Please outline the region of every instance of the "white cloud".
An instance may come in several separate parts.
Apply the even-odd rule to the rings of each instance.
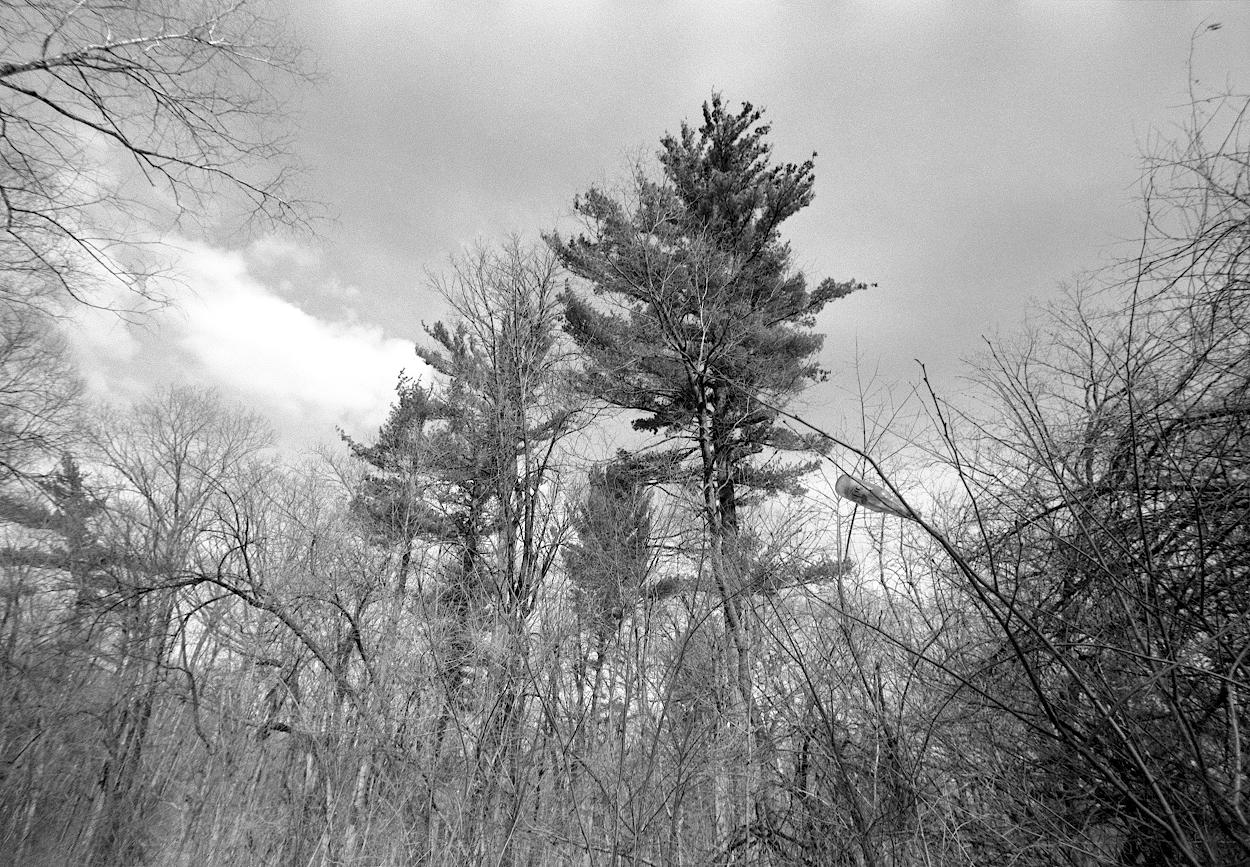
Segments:
[[[254,408],[272,422],[280,437],[291,445],[306,445],[334,439],[336,425],[367,438],[386,415],[400,369],[419,377],[426,368],[413,353],[412,342],[387,335],[381,327],[349,319],[326,320],[281,297],[249,270],[244,254],[181,241],[178,271],[188,291],[181,293],[176,306],[140,324],[126,323],[111,313],[81,311],[72,336],[88,386],[99,398],[128,401],[148,389],[169,382],[187,382],[214,387],[224,396]]]

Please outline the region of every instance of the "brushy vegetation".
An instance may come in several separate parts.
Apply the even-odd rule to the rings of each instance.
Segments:
[[[969,396],[927,395],[927,428],[884,456],[883,440],[815,433],[785,407],[822,377],[814,314],[863,284],[825,280],[811,290],[792,266],[779,226],[812,198],[813,164],[773,165],[760,111],[731,111],[717,98],[704,107],[703,124],[663,139],[659,164],[618,199],[596,189],[577,200],[586,234],[470,252],[437,284],[453,313],[418,350],[433,375],[400,381],[390,416],[376,435],[311,461],[274,450],[263,421],[205,390],[174,387],[121,410],[85,406],[49,310],[74,283],[85,247],[73,234],[31,234],[30,214],[11,226],[0,343],[0,861],[26,865],[756,864],[865,865],[1193,865],[1250,863],[1246,765],[1250,642],[1250,151],[1243,99],[1196,104],[1188,140],[1150,161],[1138,255],[1088,280],[980,360]],[[821,499],[821,466],[854,470],[904,495],[922,517],[909,521]],[[0,64],[0,85],[21,81],[25,111],[42,68]],[[232,52],[192,27],[173,50]],[[21,163],[9,160],[4,189],[21,192]]]

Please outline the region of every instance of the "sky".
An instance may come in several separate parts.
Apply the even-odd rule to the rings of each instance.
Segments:
[[[815,423],[835,427],[854,414],[860,381],[904,394],[915,385],[921,359],[940,389],[955,393],[967,358],[990,336],[1016,329],[1031,305],[1053,298],[1061,285],[1126,254],[1140,229],[1141,154],[1180,133],[1191,86],[1201,93],[1250,88],[1250,3],[1131,0],[794,2],[385,2],[381,0],[290,0],[292,28],[320,72],[317,82],[289,94],[293,153],[307,166],[307,191],[334,215],[314,237],[259,236],[227,247],[176,239],[186,290],[174,308],[139,324],[86,313],[75,342],[91,392],[111,400],[128,399],[159,382],[188,381],[211,386],[268,414],[284,441],[301,446],[334,439],[336,425],[367,438],[384,416],[400,369],[424,374],[411,349],[425,323],[446,316],[428,282],[461,250],[569,225],[573,197],[594,184],[620,179],[632,159],[652,157],[663,134],[697,118],[711,93],[765,107],[777,159],[801,160],[816,152],[816,201],[782,227],[811,286],[824,277],[866,280],[877,287],[831,304],[819,319],[831,380],[806,394],[801,408]]]

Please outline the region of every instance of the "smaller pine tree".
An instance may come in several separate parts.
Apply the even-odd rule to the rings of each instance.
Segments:
[[[618,464],[591,470],[585,500],[572,518],[578,541],[565,548],[565,558],[573,590],[574,605],[580,619],[599,637],[612,631],[641,598],[642,586],[651,571],[654,556],[651,547],[651,497],[638,478]]]

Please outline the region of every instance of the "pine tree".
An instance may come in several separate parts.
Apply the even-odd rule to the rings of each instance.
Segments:
[[[449,620],[447,634],[436,649],[445,696],[431,741],[431,765],[440,763],[453,724],[463,727],[454,744],[473,765],[466,809],[476,818],[464,827],[474,846],[489,847],[515,794],[503,785],[532,693],[528,688],[531,630],[527,623],[555,561],[565,529],[556,511],[560,442],[571,430],[577,415],[563,369],[559,342],[556,261],[545,248],[534,252],[514,242],[497,251],[481,249],[453,260],[453,275],[435,285],[455,316],[427,327],[428,342],[416,351],[431,371],[424,384],[401,379],[399,400],[373,446],[350,445],[371,468],[356,504],[384,538],[422,539],[448,546],[450,555],[438,577],[438,599]],[[476,714],[461,715],[474,682],[482,683]],[[431,782],[425,822],[433,817],[437,781]]]
[[[476,454],[481,454],[470,434],[478,420],[454,384],[444,392],[402,375],[397,386],[397,399],[373,444],[363,445],[344,433],[343,437],[356,457],[367,465],[367,471],[353,499],[353,508],[378,543],[397,546],[401,557],[395,592],[404,594],[410,570],[413,545],[419,540],[450,545],[460,551],[455,570],[463,583],[470,580],[481,558],[480,541],[485,534],[486,483]]]
[[[578,541],[565,547],[565,560],[573,590],[574,608],[592,634],[596,646],[602,646],[641,598],[643,583],[651,570],[654,556],[651,541],[651,497],[638,479],[617,463],[604,468],[593,468],[589,475],[589,487],[584,501],[572,518]]]
[[[684,441],[651,458],[657,479],[700,481],[712,535],[723,536],[737,530],[739,508],[753,492],[761,497],[791,488],[810,465],[759,460],[761,452],[802,450],[815,444],[780,426],[776,409],[824,375],[816,360],[824,337],[811,331],[816,314],[830,301],[864,287],[862,283],[826,280],[809,292],[803,275],[792,268],[789,245],[780,238],[780,224],[813,201],[814,162],[773,164],[762,111],[745,102],[736,115],[716,96],[703,106],[703,124],[696,130],[683,122],[679,136],[665,136],[659,156],[664,175],[656,181],[637,173],[634,202],[626,203],[594,188],[574,202],[590,231],[573,238],[548,237],[565,267],[588,283],[598,301],[570,289],[564,294],[566,329],[590,362],[585,386],[613,406],[636,412],[635,428],[670,435]]]
[[[636,460],[653,482],[686,484],[699,489],[706,534],[706,562],[720,602],[728,644],[726,699],[732,709],[721,733],[727,739],[745,735],[745,769],[734,769],[730,758],[717,770],[714,782],[718,830],[724,841],[755,827],[746,817],[770,812],[763,774],[768,737],[754,702],[749,612],[743,608],[751,577],[744,562],[753,546],[749,534],[740,534],[739,511],[750,500],[793,489],[811,463],[778,460],[777,453],[817,448],[817,441],[796,435],[781,424],[778,410],[809,385],[827,376],[816,360],[824,338],[812,331],[816,316],[829,302],[864,287],[862,283],[826,280],[809,292],[804,276],[792,267],[789,245],[780,236],[780,225],[813,201],[814,162],[773,164],[762,112],[746,102],[733,114],[716,94],[703,108],[703,123],[697,130],[683,123],[679,134],[665,136],[658,156],[663,175],[655,180],[638,171],[628,202],[593,188],[574,203],[588,231],[568,240],[554,233],[547,239],[565,267],[591,287],[594,299],[569,288],[563,295],[566,329],[587,360],[583,386],[610,405],[636,413],[634,428],[667,436],[673,443]],[[744,780],[744,790],[734,791],[734,778]]]

